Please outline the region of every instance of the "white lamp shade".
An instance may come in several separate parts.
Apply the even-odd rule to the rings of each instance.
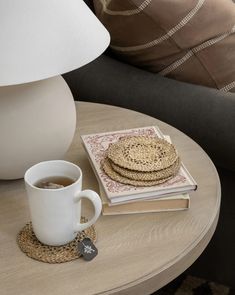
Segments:
[[[108,32],[82,0],[1,0],[0,6],[0,86],[4,86],[25,83],[43,79],[67,72],[80,67],[88,63],[98,57],[107,47],[110,41],[110,37]]]

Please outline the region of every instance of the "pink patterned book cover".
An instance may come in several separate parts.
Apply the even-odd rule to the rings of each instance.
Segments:
[[[84,147],[88,155],[90,162],[99,182],[111,203],[117,203],[139,199],[144,199],[159,198],[165,196],[182,193],[185,193],[196,189],[197,185],[195,181],[187,170],[183,164],[182,165],[177,175],[173,178],[164,183],[149,187],[138,187],[130,185],[126,185],[113,180],[103,171],[101,163],[105,156],[106,151],[111,143],[117,142],[120,137],[142,135],[164,138],[164,136],[158,127],[154,126],[150,126],[148,127],[144,127],[110,132],[91,134],[81,136]]]

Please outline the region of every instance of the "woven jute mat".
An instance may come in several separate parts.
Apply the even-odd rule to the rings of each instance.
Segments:
[[[181,162],[175,147],[170,143],[163,139],[146,136],[128,136],[120,138],[116,143],[111,143],[105,153],[105,157],[101,162],[101,166],[104,172],[113,180],[121,183],[136,186],[153,186],[161,184],[174,177],[178,172],[180,168]]]
[[[126,168],[132,170],[143,172],[148,172],[161,170],[173,165],[178,157],[177,152],[172,144],[163,139],[150,137],[146,136],[133,136],[131,137],[124,137],[120,139],[115,143],[110,144],[107,152],[107,156],[112,162],[121,167]]]
[[[172,176],[156,180],[151,181],[137,180],[130,179],[121,175],[115,171],[113,169],[108,158],[105,158],[103,162],[102,161],[102,166],[105,173],[112,179],[118,182],[135,186],[152,186],[157,185],[163,183],[172,178]]]
[[[22,228],[17,237],[17,241],[20,248],[22,252],[24,252],[27,256],[32,258],[36,260],[48,263],[61,263],[70,261],[79,258],[81,255],[78,250],[77,246],[79,241],[83,240],[85,237],[91,239],[93,243],[96,241],[97,237],[96,231],[94,225],[77,234],[76,238],[68,244],[60,246],[49,246],[41,243],[36,237],[33,231],[32,225],[31,221]],[[86,218],[82,217],[80,222],[87,222]]]
[[[148,172],[142,172],[123,168],[117,165],[110,160],[109,161],[111,165],[113,170],[118,173],[122,176],[133,180],[140,181],[154,181],[163,179],[167,179],[168,177],[172,177],[176,175],[179,170],[180,166],[180,158],[177,158],[175,162],[170,166],[164,169],[156,171]]]

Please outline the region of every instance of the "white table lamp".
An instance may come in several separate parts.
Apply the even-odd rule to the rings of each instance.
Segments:
[[[12,179],[21,178],[28,167],[40,161],[61,158],[70,146],[75,130],[76,117],[74,101],[71,92],[64,80],[60,75],[64,73],[80,67],[97,58],[109,45],[110,37],[108,32],[82,0],[42,0],[38,1],[30,0],[2,0],[0,4],[0,107],[0,179]]]

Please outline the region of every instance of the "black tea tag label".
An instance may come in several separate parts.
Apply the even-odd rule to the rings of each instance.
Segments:
[[[89,261],[93,259],[93,258],[97,256],[98,252],[98,250],[89,238],[84,238],[82,241],[78,242],[78,250],[84,258],[85,260]]]

